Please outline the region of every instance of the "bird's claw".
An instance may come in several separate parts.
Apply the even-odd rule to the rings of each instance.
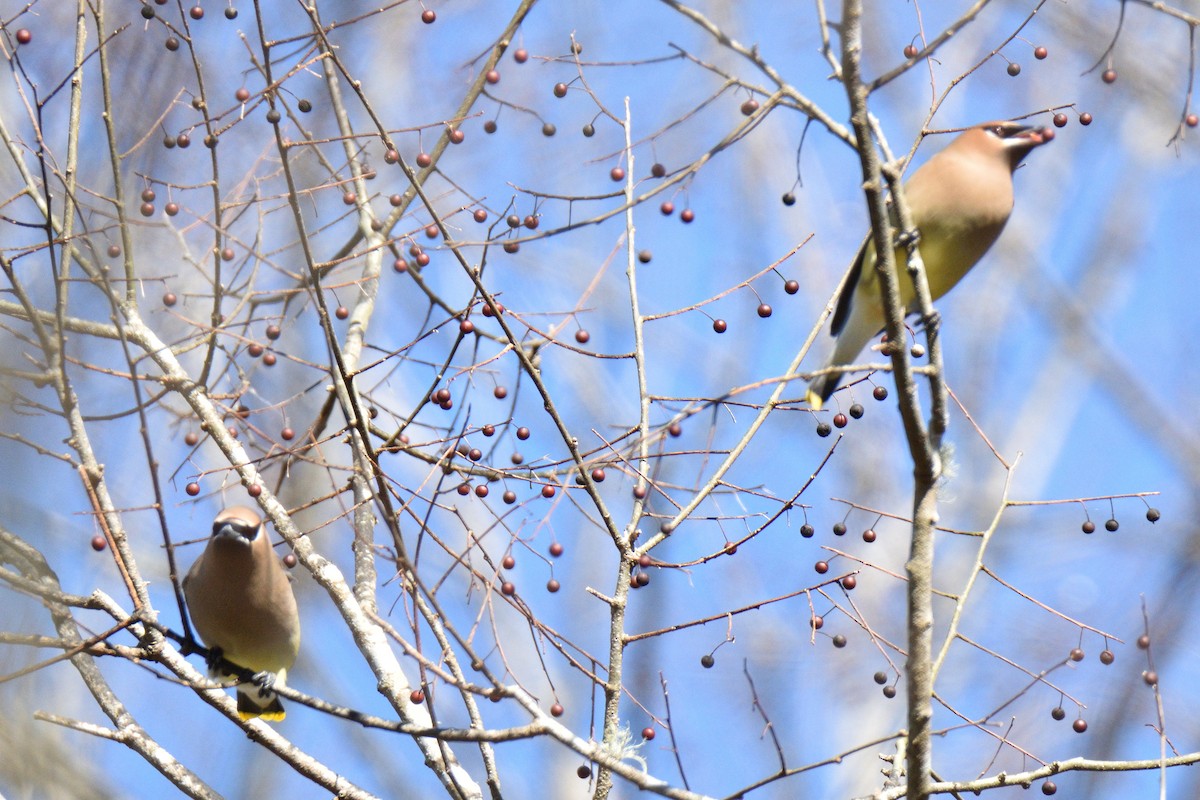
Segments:
[[[920,231],[914,228],[897,232],[896,243],[897,247],[908,248],[917,245],[920,241]]]
[[[211,672],[215,673],[219,665],[224,659],[224,655],[223,650],[219,647],[214,646],[209,648],[205,659],[206,665]]]
[[[253,677],[252,682],[257,686],[259,697],[270,697],[273,693],[273,688],[276,681],[276,677],[275,673],[267,671],[263,671],[256,673]]]

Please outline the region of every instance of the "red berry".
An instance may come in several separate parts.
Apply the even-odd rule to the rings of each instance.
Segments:
[[[581,329],[575,332],[574,337],[579,344],[586,344],[590,339],[590,335],[588,331]]]
[[[772,309],[770,305],[762,302],[757,309],[757,313],[760,318],[769,318],[772,314]]]
[[[544,485],[541,490],[541,494],[543,497],[548,499],[554,497],[556,491],[554,486],[550,485]]]
[[[1200,122],[1200,116],[1194,113],[1186,115],[1185,122],[1189,127],[1195,128]]]
[[[436,21],[436,13],[431,9],[425,9],[421,15],[421,20],[426,24],[431,24]]]
[[[339,306],[335,311],[335,316],[340,320],[344,320],[348,318],[349,314],[349,310],[344,306]]]
[[[550,555],[556,558],[561,556],[564,551],[563,545],[559,542],[552,542],[549,548]]]
[[[857,583],[856,577],[852,575],[849,575],[842,579],[841,584],[845,590],[852,590],[856,587]]]
[[[814,566],[815,571],[819,574],[824,574],[828,572],[829,566],[827,562],[823,561],[818,561]]]
[[[1045,59],[1048,55],[1048,51],[1046,47],[1042,46],[1039,46],[1034,49],[1034,55],[1036,59],[1041,60]]]
[[[191,496],[197,496],[200,492],[200,486],[197,482],[192,482],[187,484],[185,488],[186,493]]]
[[[101,534],[95,534],[91,540],[91,546],[94,551],[100,552],[106,549],[107,545],[106,539]]]
[[[430,166],[432,162],[432,158],[429,154],[422,152],[417,155],[416,160],[417,165],[422,168],[426,168]]]
[[[1075,732],[1080,733],[1086,732],[1088,726],[1086,720],[1079,718],[1074,721],[1072,726]]]
[[[516,502],[517,497],[514,491],[508,490],[502,496],[504,503],[508,504],[512,504]]]
[[[481,208],[477,209],[473,212],[473,219],[478,223],[482,223],[486,221],[488,216],[487,211]]]
[[[1117,79],[1117,72],[1112,68],[1105,70],[1102,74],[1102,81],[1107,84],[1113,84]]]
[[[692,209],[688,208],[683,210],[680,214],[680,218],[682,222],[689,224],[694,221],[695,217],[695,213]]]
[[[15,34],[17,42],[22,45],[29,44],[32,40],[32,34],[30,30],[26,29],[19,29]]]
[[[502,564],[503,568],[508,569],[514,569],[516,562],[514,556],[510,554],[506,554],[502,560]]]
[[[645,740],[653,740],[655,737],[655,733],[654,729],[650,727],[645,727],[642,732],[642,735]]]
[[[515,585],[511,582],[505,582],[501,585],[501,592],[507,596],[511,596],[515,594]]]
[[[565,97],[568,91],[568,86],[564,83],[560,82],[555,84],[553,88],[553,93],[556,97],[561,98]]]
[[[910,43],[904,47],[903,54],[906,59],[914,59],[918,55],[919,51],[915,44]]]
[[[250,91],[244,87],[242,87],[236,90],[235,95],[236,100],[243,103],[250,99]]]
[[[165,213],[169,216],[173,216],[177,215],[180,209],[179,204],[172,202],[168,202],[164,208]]]
[[[1079,117],[1079,121],[1081,125],[1086,126],[1090,125],[1093,120],[1093,116],[1087,112],[1082,112]]]
[[[514,60],[518,63],[525,63],[528,59],[528,52],[524,48],[515,49],[513,56]]]
[[[163,297],[163,304],[168,307],[174,306],[177,302],[177,296],[171,292],[166,292]]]
[[[660,178],[664,177],[666,173],[666,169],[664,165],[660,163],[654,163],[651,168],[651,175],[655,178]]]
[[[191,17],[195,20],[199,20],[203,18],[204,14],[204,9],[200,6],[195,6],[190,9],[189,13]]]
[[[1015,62],[1010,62],[1007,67],[1007,72],[1009,75],[1014,77],[1020,74],[1021,68],[1019,64]]]
[[[561,589],[561,585],[558,580],[551,578],[547,583],[547,591],[551,593],[556,593]]]
[[[558,703],[556,703],[551,706],[550,710],[551,716],[558,717],[562,716],[565,710],[563,706]]]
[[[280,435],[283,440],[289,441],[293,439],[295,435],[295,430],[289,427],[286,427],[281,431]]]
[[[615,182],[619,182],[625,179],[625,172],[623,168],[619,167],[615,167],[610,170],[610,178]]]
[[[673,202],[669,201],[664,201],[660,206],[660,212],[665,216],[671,215],[674,211],[675,207]]]
[[[487,72],[485,76],[485,80],[490,84],[495,84],[499,83],[500,79],[500,74],[497,70],[493,69]]]
[[[1061,112],[1054,115],[1053,120],[1055,127],[1061,128],[1068,124],[1069,119],[1067,114]]]
[[[742,114],[746,116],[752,116],[759,108],[759,104],[757,100],[753,98],[750,98],[743,102],[740,108]]]
[[[727,322],[722,319],[717,319],[713,321],[712,327],[714,331],[719,334],[726,332],[727,328]]]

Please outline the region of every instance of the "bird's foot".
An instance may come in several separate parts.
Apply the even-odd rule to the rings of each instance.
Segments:
[[[205,659],[206,665],[209,668],[210,672],[215,674],[219,665],[224,659],[224,655],[223,650],[219,647],[214,646],[209,648]]]
[[[897,247],[908,248],[915,246],[920,242],[920,231],[914,228],[897,232],[896,239],[896,243]]]
[[[252,681],[258,690],[259,697],[266,698],[274,694],[273,690],[277,677],[275,673],[268,671],[261,671],[254,675]]]

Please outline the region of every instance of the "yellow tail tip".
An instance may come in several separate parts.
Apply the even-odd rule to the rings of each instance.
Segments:
[[[805,400],[811,407],[815,411],[819,411],[823,408],[824,400],[813,391],[809,390],[805,396]]]

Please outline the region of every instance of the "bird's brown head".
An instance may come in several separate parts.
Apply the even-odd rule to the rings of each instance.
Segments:
[[[261,517],[254,510],[244,506],[232,506],[221,511],[214,520],[212,531],[214,538],[222,538],[233,541],[239,541],[245,544],[253,543],[262,532]]]
[[[1006,160],[1011,170],[1015,170],[1030,151],[1053,140],[1055,136],[1053,128],[1038,126],[1027,126],[1015,121],[993,121],[969,129],[961,138],[970,141],[973,145],[995,153]]]

